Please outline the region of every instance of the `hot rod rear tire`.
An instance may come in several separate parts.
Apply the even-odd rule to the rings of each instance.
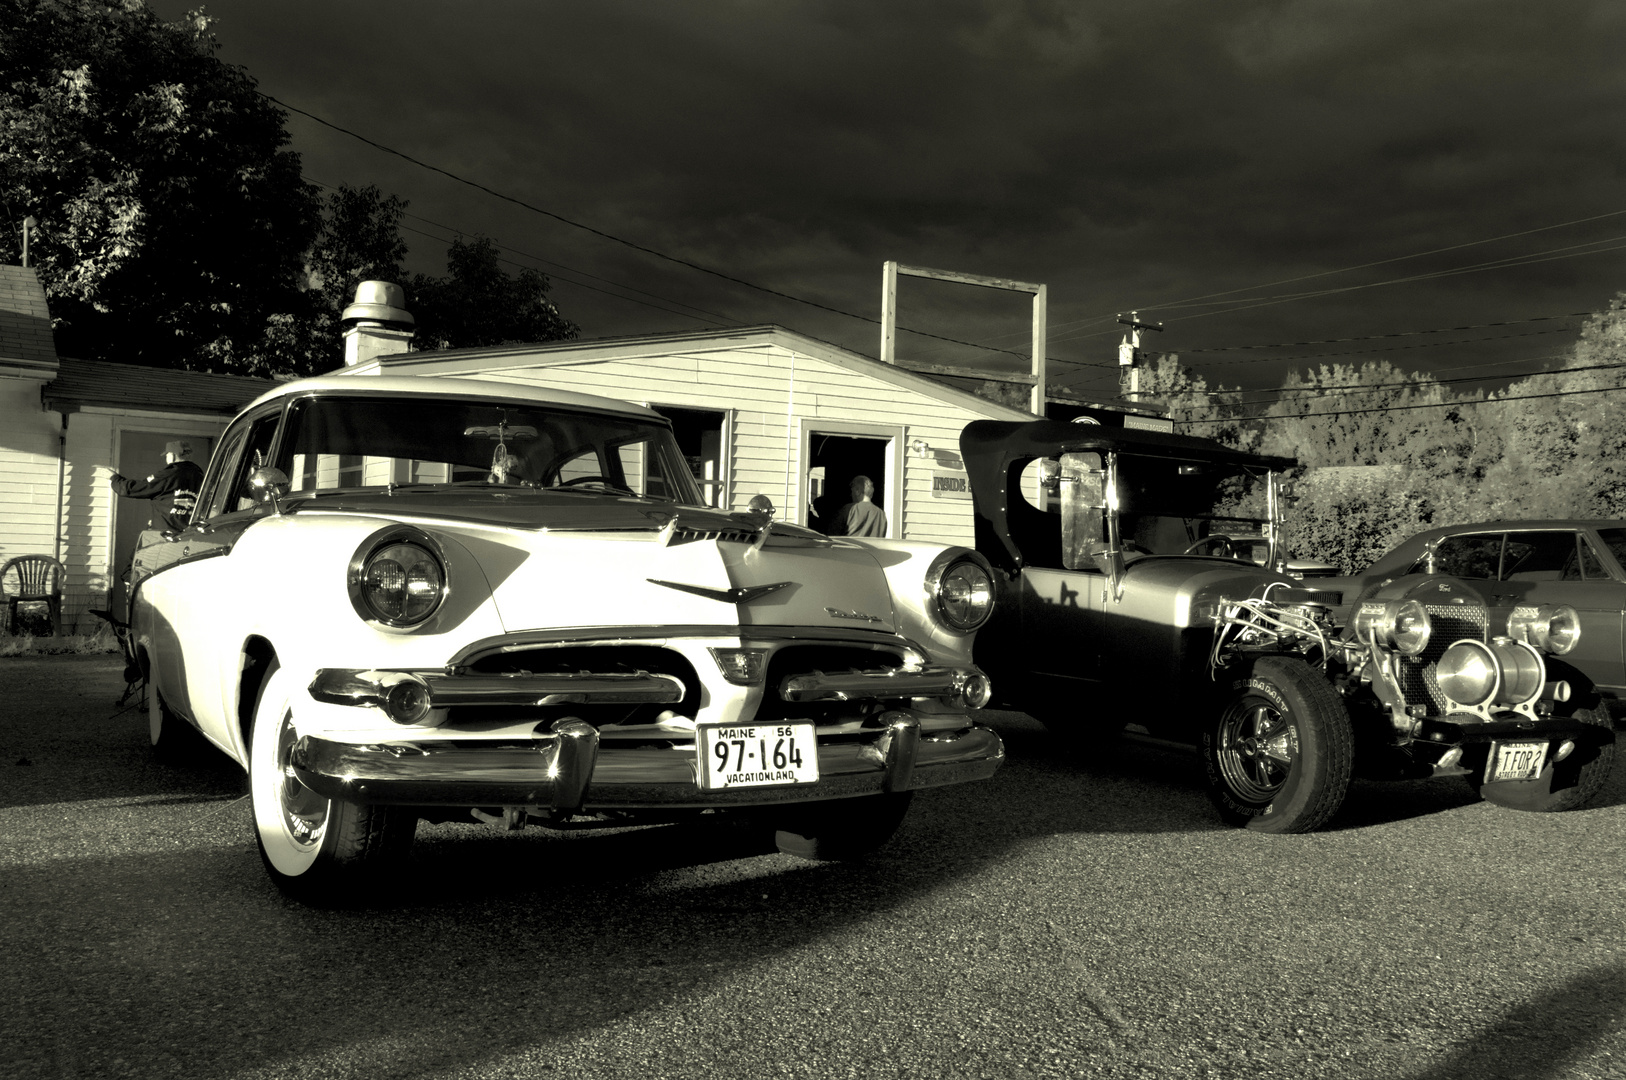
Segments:
[[[1203,728],[1201,748],[1210,795],[1224,820],[1253,830],[1272,833],[1303,833],[1324,825],[1340,807],[1348,789],[1352,773],[1354,738],[1348,711],[1325,677],[1303,660],[1286,656],[1264,656],[1255,660],[1245,675],[1231,683],[1217,717]]]
[[[281,892],[307,903],[333,906],[363,897],[367,887],[377,884],[383,872],[401,861],[412,844],[417,815],[399,808],[367,805],[322,797],[299,781],[291,766],[291,753],[298,736],[294,713],[296,683],[273,663],[255,711],[250,741],[249,782],[259,852],[268,874]]]
[[[1468,777],[1469,784],[1487,801],[1502,807],[1533,812],[1560,812],[1584,808],[1598,796],[1608,782],[1615,763],[1615,741],[1612,721],[1604,709],[1582,709],[1573,712],[1574,719],[1603,728],[1609,737],[1593,745],[1579,744],[1565,760],[1555,763],[1549,761],[1537,780],[1483,784],[1483,772]]]
[[[863,858],[886,844],[900,827],[912,800],[912,792],[899,792],[805,804],[790,811],[778,823],[774,841],[781,852],[810,860],[849,861]]]

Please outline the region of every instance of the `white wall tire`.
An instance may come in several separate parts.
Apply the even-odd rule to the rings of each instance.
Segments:
[[[352,898],[363,886],[374,883],[380,871],[404,855],[411,842],[416,822],[415,814],[396,808],[371,806],[324,798],[301,783],[291,768],[290,756],[298,735],[293,693],[296,683],[273,663],[255,711],[250,743],[249,782],[259,852],[268,873],[280,890],[306,902],[333,903]]]

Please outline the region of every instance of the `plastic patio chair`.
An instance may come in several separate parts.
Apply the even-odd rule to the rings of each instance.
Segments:
[[[0,570],[0,591],[4,592],[8,608],[6,627],[8,633],[16,635],[19,625],[19,605],[26,603],[42,603],[47,606],[49,623],[53,637],[60,634],[62,597],[65,568],[56,558],[44,555],[26,555],[9,559]]]

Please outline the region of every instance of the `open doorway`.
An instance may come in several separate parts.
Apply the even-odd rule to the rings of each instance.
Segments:
[[[850,500],[850,485],[855,476],[867,476],[874,485],[873,503],[887,512],[888,536],[896,536],[895,514],[890,510],[890,462],[893,439],[879,436],[862,436],[814,430],[808,432],[808,451],[804,461],[804,497],[806,501],[808,527],[828,534],[837,529],[840,511]]]

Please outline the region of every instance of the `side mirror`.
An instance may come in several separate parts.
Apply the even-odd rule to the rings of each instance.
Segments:
[[[249,478],[249,486],[257,502],[269,502],[274,512],[281,515],[279,499],[288,493],[290,485],[289,477],[281,470],[273,467],[262,467],[254,470]]]

